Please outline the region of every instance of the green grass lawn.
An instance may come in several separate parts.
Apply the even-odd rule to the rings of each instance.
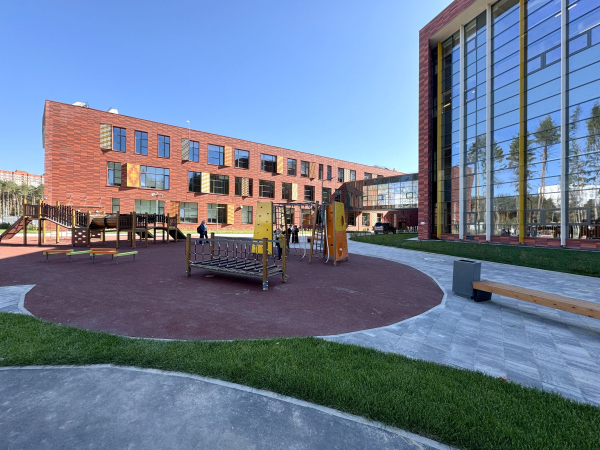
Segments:
[[[415,238],[417,234],[390,234],[386,235],[356,236],[351,239],[356,241],[420,251],[449,255],[453,256],[515,265],[589,276],[600,277],[600,252],[537,248],[517,246],[441,241],[410,241],[406,239]]]
[[[475,449],[600,449],[600,408],[573,402],[554,394],[531,389],[478,373],[461,370],[359,347],[329,342],[315,338],[301,338],[222,342],[140,340],[87,331],[45,322],[29,316],[0,313],[0,366],[113,364],[182,372],[206,376],[267,390],[344,411],[414,432],[451,445]]]

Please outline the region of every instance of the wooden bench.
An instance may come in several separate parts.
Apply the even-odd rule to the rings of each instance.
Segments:
[[[119,257],[128,256],[133,256],[133,260],[135,261],[135,256],[139,253],[136,251],[126,252],[120,253],[115,249],[110,249],[98,248],[96,249],[91,249],[90,254],[92,258],[93,264],[95,261],[95,256],[100,255],[111,255],[111,259],[116,259],[117,265]]]
[[[44,251],[43,254],[44,255],[46,256],[46,260],[48,263],[49,255],[55,255],[59,254],[63,255],[67,255],[73,251],[74,250],[50,250],[48,251]]]
[[[474,296],[477,302],[478,291],[488,292],[532,303],[597,319],[600,319],[600,304],[535,290],[486,280],[473,282]]]

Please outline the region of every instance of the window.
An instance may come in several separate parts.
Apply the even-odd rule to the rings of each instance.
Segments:
[[[378,223],[383,221],[383,214],[381,213],[377,213],[377,221]]]
[[[267,172],[276,173],[276,156],[273,155],[261,154],[261,171]]]
[[[112,208],[111,212],[114,213],[116,213],[120,211],[120,199],[118,198],[112,198]]]
[[[207,204],[207,222],[216,224],[221,223],[226,223],[227,215],[227,205],[222,204],[216,205],[218,204]]]
[[[301,161],[301,177],[309,177],[310,163],[306,161]]]
[[[318,179],[321,180],[323,179],[323,168],[324,170],[323,164],[319,164],[318,173]]]
[[[188,184],[188,188],[189,192],[201,192],[201,173],[199,172],[188,172],[188,179],[189,183]]]
[[[217,165],[224,165],[224,147],[216,145],[208,144],[208,164]]]
[[[323,188],[322,193],[322,203],[330,203],[331,201],[331,188]]]
[[[210,176],[210,193],[217,194],[222,194],[229,195],[229,176],[212,174]]]
[[[121,186],[121,163],[113,162],[108,162],[108,185]]]
[[[356,179],[356,171],[352,170],[350,170],[350,181],[355,181]]]
[[[140,187],[145,188],[162,189],[169,190],[169,169],[158,168],[149,166],[140,166],[140,174],[141,178]]]
[[[170,137],[166,136],[159,135],[158,138],[158,156],[160,157],[169,158],[170,156]]]
[[[199,162],[199,143],[195,141],[189,141],[189,159],[190,161]]]
[[[314,186],[311,186],[305,185],[304,190],[304,200],[307,201],[314,201],[314,194],[315,190]]]
[[[242,206],[242,216],[241,223],[244,224],[252,224],[253,222],[253,207],[251,206]]]
[[[249,152],[247,151],[236,149],[235,152],[235,168],[249,169]]]
[[[290,175],[295,176],[296,174],[296,169],[297,161],[294,159],[288,159],[287,162],[288,166],[287,170],[287,174]]]
[[[135,199],[135,212],[138,214],[156,214],[156,213],[160,214],[164,214],[164,201],[158,201],[158,213],[156,210],[156,204],[157,204],[156,200],[141,200]]]
[[[264,198],[275,198],[275,182],[271,181],[259,180],[259,197]]]
[[[341,191],[340,189],[336,189],[334,192],[334,200],[337,202],[341,202]]]
[[[327,168],[327,180],[331,180],[332,178],[332,166],[328,165]]]
[[[292,183],[284,183],[286,182],[282,183],[282,199],[287,200],[292,200]]]
[[[364,175],[364,179],[372,179],[372,174],[370,173],[366,173],[365,171]]]
[[[338,168],[338,174],[337,179],[339,183],[344,182],[344,169],[342,168]]]
[[[126,150],[126,129],[123,128],[113,127],[113,150],[125,152]]]
[[[181,222],[192,223],[198,223],[198,204],[193,202],[182,202],[180,205],[182,215],[181,218]]]
[[[136,131],[135,134],[135,138],[136,142],[135,151],[136,154],[147,155],[148,141],[148,135],[146,132]]]
[[[351,210],[348,214],[347,225],[350,226],[355,226],[356,224],[356,213],[352,211]]]
[[[235,195],[238,196],[242,196],[242,189],[243,179],[245,178],[239,177],[235,177]],[[253,196],[253,179],[249,178],[248,181],[248,196]]]
[[[370,226],[370,213],[363,213],[362,216],[362,225],[365,226]]]

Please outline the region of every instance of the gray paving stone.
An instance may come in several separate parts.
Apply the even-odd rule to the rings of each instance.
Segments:
[[[600,367],[600,321],[500,296],[494,295],[492,301],[478,304],[468,299],[456,296],[451,292],[453,257],[354,242],[349,241],[349,252],[395,261],[418,269],[435,279],[445,292],[446,296],[443,305],[406,322],[410,324],[394,348],[394,352],[417,358],[438,362],[457,367],[480,371],[493,376],[508,377],[523,385],[555,391],[571,399],[588,402],[600,406],[600,376],[593,377],[594,370]],[[482,278],[574,297],[599,303],[600,279],[487,262],[482,262]],[[358,332],[352,342],[363,346],[377,348],[376,337]],[[401,323],[390,326],[389,332],[399,334]],[[346,342],[347,338],[331,337],[333,341]],[[415,327],[423,327],[422,332],[415,331]],[[408,331],[411,339],[405,339]],[[423,341],[416,336],[425,336]],[[574,291],[573,286],[581,287]]]

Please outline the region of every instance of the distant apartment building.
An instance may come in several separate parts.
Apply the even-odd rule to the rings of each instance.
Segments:
[[[31,174],[25,171],[18,170],[12,171],[8,171],[0,170],[0,181],[4,181],[13,182],[19,185],[26,185],[34,187],[41,186],[39,185],[44,184],[44,176],[42,175]]]

